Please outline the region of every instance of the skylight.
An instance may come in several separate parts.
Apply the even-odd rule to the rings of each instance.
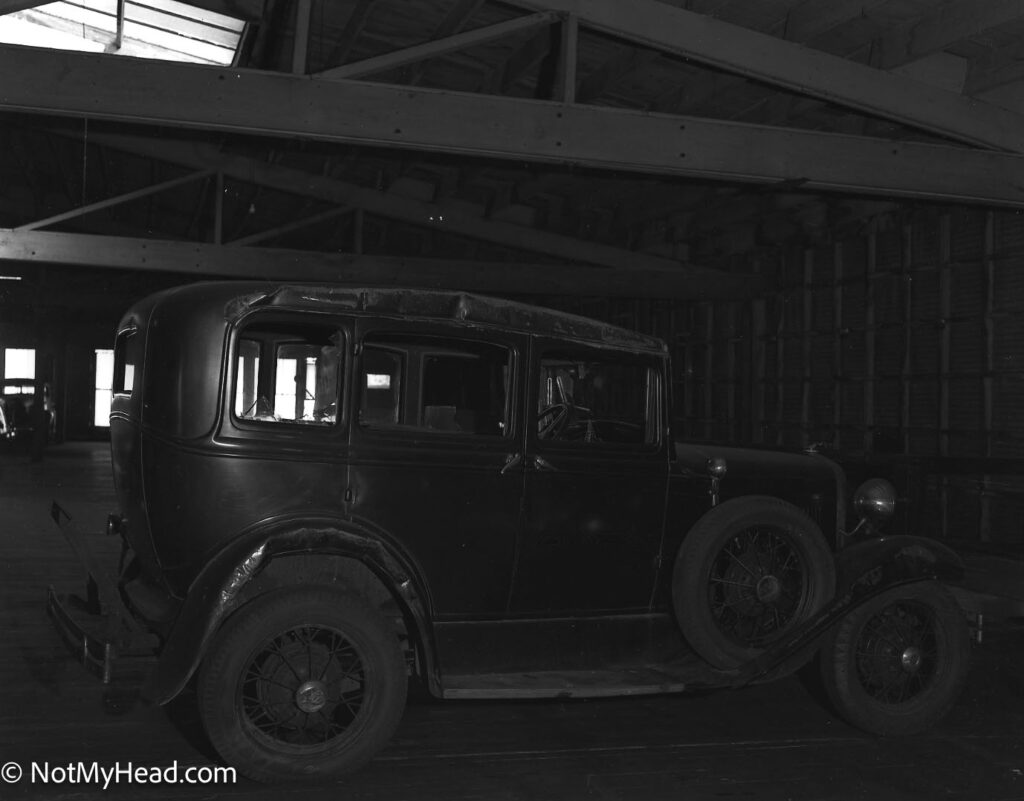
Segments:
[[[244,21],[172,0],[125,0],[120,4],[123,8],[123,23],[119,40],[118,0],[68,0],[42,4],[33,8],[0,16],[0,42],[50,48],[112,53],[129,56],[188,62],[227,65],[232,63],[244,28]]]

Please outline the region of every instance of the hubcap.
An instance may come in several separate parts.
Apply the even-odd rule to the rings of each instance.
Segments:
[[[779,599],[781,592],[781,585],[778,579],[773,575],[765,575],[758,580],[756,587],[756,592],[758,600],[763,603],[773,603]]]
[[[922,655],[920,649],[914,645],[905,649],[901,655],[901,662],[903,669],[909,673],[915,673],[920,669],[922,661]]]
[[[303,712],[312,714],[321,710],[327,704],[327,690],[324,684],[319,681],[308,681],[299,686],[295,694],[295,698],[296,704]]]

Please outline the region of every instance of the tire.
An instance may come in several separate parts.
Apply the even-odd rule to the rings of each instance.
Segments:
[[[833,556],[819,527],[798,508],[771,496],[750,496],[726,501],[704,515],[683,540],[673,571],[672,595],[675,614],[686,641],[706,661],[718,669],[732,669],[760,655],[769,646],[822,608],[835,594],[835,569]]]
[[[926,730],[943,718],[955,703],[962,688],[969,665],[970,640],[966,620],[954,596],[943,585],[930,581],[891,588],[848,614],[826,640],[820,655],[821,673],[826,692],[839,714],[854,726],[879,735],[908,735]]]
[[[321,587],[273,591],[246,604],[229,618],[215,638],[201,668],[198,684],[200,714],[211,742],[223,759],[243,774],[258,781],[317,780],[351,771],[371,758],[387,742],[400,721],[405,705],[408,681],[399,640],[383,616],[356,597]]]

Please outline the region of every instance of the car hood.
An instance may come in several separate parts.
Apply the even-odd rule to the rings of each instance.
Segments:
[[[708,476],[708,459],[721,458],[726,461],[727,470],[719,485],[722,499],[744,495],[761,494],[778,496],[803,507],[810,496],[817,496],[834,504],[845,491],[845,480],[841,467],[816,452],[791,452],[768,449],[731,447],[707,444],[675,443],[676,467],[682,473],[697,476]]]

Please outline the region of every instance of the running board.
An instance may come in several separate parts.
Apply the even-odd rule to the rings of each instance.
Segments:
[[[590,698],[678,693],[699,687],[721,686],[721,679],[715,680],[713,671],[704,666],[688,665],[678,670],[650,667],[636,667],[619,669],[454,675],[444,676],[442,697],[449,699],[495,699]]]

